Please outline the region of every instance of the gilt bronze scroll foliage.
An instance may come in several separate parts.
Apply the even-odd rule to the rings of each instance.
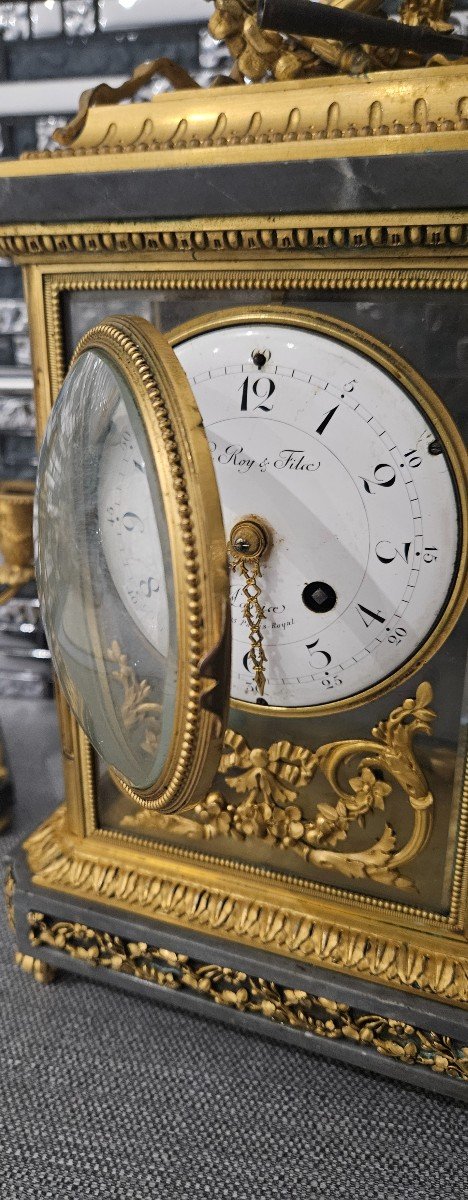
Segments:
[[[407,1064],[417,1064],[437,1073],[464,1080],[468,1079],[468,1049],[447,1036],[416,1028],[406,1022],[362,1012],[326,997],[312,995],[303,990],[285,987],[231,968],[197,962],[186,955],[140,941],[135,942],[67,920],[56,920],[39,912],[30,912],[29,917],[29,940],[33,948],[50,947],[68,957],[104,969],[147,981],[166,989],[199,995],[219,1006],[257,1015],[273,1022],[326,1039],[346,1039],[373,1049],[378,1054],[388,1056]]]
[[[367,739],[338,741],[312,750],[284,741],[274,743],[268,748],[251,748],[240,734],[227,729],[220,771],[229,789],[240,797],[238,802],[228,800],[218,791],[213,792],[195,809],[193,817],[166,816],[145,811],[122,819],[125,825],[164,830],[192,839],[201,837],[211,839],[219,835],[240,841],[259,839],[278,849],[291,849],[306,861],[335,870],[350,878],[368,878],[400,888],[411,888],[411,880],[400,873],[399,868],[420,853],[430,836],[433,798],[413,750],[414,735],[419,731],[430,734],[435,714],[431,708],[432,690],[429,684],[421,683],[414,699],[408,698],[371,732],[374,740]],[[353,852],[335,848],[345,841],[354,823],[364,826],[367,815],[376,810],[385,811],[385,801],[392,791],[392,784],[383,778],[383,771],[402,787],[414,812],[413,831],[405,846],[396,851],[396,833],[388,823],[378,840],[367,849]],[[297,800],[298,794],[313,778],[317,771],[321,772],[338,798],[336,805],[318,803],[315,820],[307,820]],[[348,780],[342,777],[347,768]]]

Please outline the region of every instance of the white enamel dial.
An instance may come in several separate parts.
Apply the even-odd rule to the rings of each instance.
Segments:
[[[139,448],[124,403],[120,401],[114,411],[111,426],[104,443],[100,465],[98,492],[98,512],[102,546],[108,569],[120,598],[141,632],[161,655],[166,657],[168,652],[169,615],[162,550],[154,510],[154,505],[146,473],[146,464]]]
[[[259,695],[248,659],[249,631],[243,612],[242,580],[237,570],[231,572],[233,633],[231,694],[234,700],[285,708],[325,706],[359,695],[393,675],[423,645],[450,597],[457,565],[459,534],[457,495],[446,453],[442,453],[423,403],[417,403],[394,375],[338,337],[273,321],[239,323],[198,333],[174,345],[199,407],[210,444],[222,504],[226,535],[243,516],[256,515],[270,530],[271,549],[261,568],[262,631],[267,662],[264,696]]]

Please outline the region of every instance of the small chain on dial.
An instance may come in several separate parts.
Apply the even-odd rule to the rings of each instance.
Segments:
[[[245,581],[242,591],[245,598],[243,613],[249,628],[250,647],[247,657],[251,662],[258,692],[263,697],[266,680],[264,669],[266,661],[261,625],[265,615],[263,606],[260,601],[261,589],[259,582],[261,575],[261,559],[269,547],[269,539],[266,530],[257,518],[248,517],[242,519],[233,526],[228,543],[228,551],[233,568],[238,570]]]

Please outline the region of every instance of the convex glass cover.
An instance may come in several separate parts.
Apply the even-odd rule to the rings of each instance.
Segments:
[[[219,759],[228,694],[230,625],[225,540],[211,457],[198,412],[181,367],[164,339],[146,322],[135,318],[97,327],[82,340],[53,411],[42,448],[38,474],[36,532],[38,585],[46,630],[59,680],[74,712],[94,746],[138,800],[173,811],[209,787]],[[204,487],[208,488],[210,503],[205,505]]]

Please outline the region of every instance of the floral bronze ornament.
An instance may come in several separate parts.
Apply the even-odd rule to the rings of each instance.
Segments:
[[[222,836],[237,840],[259,839],[280,850],[291,850],[308,862],[340,873],[350,878],[367,878],[403,889],[412,886],[411,880],[400,873],[400,867],[418,855],[426,844],[431,832],[433,797],[412,749],[416,732],[430,733],[435,714],[431,708],[432,690],[429,683],[420,683],[414,699],[408,698],[372,730],[373,739],[347,740],[326,744],[315,751],[284,741],[274,743],[268,748],[251,748],[240,734],[227,729],[220,771],[227,786],[241,798],[239,803],[232,802],[219,791],[213,792],[195,808],[193,817],[171,817],[143,812],[122,818],[125,826],[141,825],[182,835],[190,839]],[[387,822],[380,838],[368,848],[352,852],[334,848],[346,839],[353,825],[365,826],[366,817],[375,810],[385,811],[385,802],[392,792],[392,784],[381,777],[384,770],[406,793],[414,815],[412,834],[402,849],[395,849],[396,834]],[[315,819],[307,820],[297,800],[298,792],[311,782],[318,770],[322,773],[338,798],[336,803],[318,802]],[[359,762],[346,782],[342,774],[359,755]]]
[[[257,0],[215,0],[215,11],[210,18],[209,29],[214,38],[225,42],[235,62],[233,78],[255,82],[270,78],[282,81],[328,74],[331,69],[341,73],[361,74],[372,70],[409,68],[420,66],[423,60],[420,54],[407,50],[351,44],[351,39],[335,40],[324,37],[288,36],[260,27],[257,15]],[[450,0],[402,0],[399,11],[400,21],[411,26],[426,26],[440,33],[450,33],[453,27],[449,19],[452,6]],[[376,13],[381,7],[380,0],[327,0],[331,7],[366,14]]]
[[[410,25],[427,25],[438,32],[445,33],[450,33],[454,26],[450,23],[450,15],[452,7],[451,0],[402,0],[399,11],[401,21]]]
[[[275,1023],[325,1039],[348,1040],[403,1063],[417,1065],[454,1079],[468,1080],[468,1048],[450,1037],[417,1028],[405,1022],[364,1012],[326,997],[312,995],[304,990],[282,986],[231,968],[195,961],[184,954],[94,930],[81,923],[56,919],[38,912],[29,912],[29,938],[32,948],[49,947],[69,958],[77,959],[92,967],[103,968],[152,983],[164,988],[202,996],[219,1006],[257,1015]]]

